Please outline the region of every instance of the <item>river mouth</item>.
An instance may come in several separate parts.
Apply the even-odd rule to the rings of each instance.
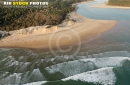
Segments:
[[[104,33],[94,37],[92,39],[85,41],[83,41],[81,46],[79,52],[75,54],[76,49],[77,51],[78,45],[73,46],[74,50],[67,52],[60,52],[56,50],[58,49],[53,49],[53,51],[47,51],[50,49],[33,49],[33,50],[21,48],[0,48],[0,84],[3,85],[9,84],[14,85],[18,84],[19,85],[25,85],[23,84],[30,85],[83,85],[128,85],[130,82],[130,68],[129,70],[130,64],[130,58],[129,60],[130,54],[130,27],[129,23],[130,23],[128,15],[123,18],[124,17],[119,17],[121,14],[120,15],[115,17],[109,18],[109,16],[113,16],[114,15],[104,16],[96,16],[100,14],[98,14],[86,16],[87,11],[85,14],[80,14],[82,15],[88,17],[86,18],[99,19],[103,19],[116,20],[119,22],[113,28],[105,32]],[[100,3],[104,0],[99,0],[99,2],[92,2],[84,4],[84,3],[79,5],[79,10],[77,10],[78,14],[82,13],[82,10],[86,9],[86,7],[91,5],[94,4]],[[88,9],[97,13],[95,10],[96,10],[100,11],[104,9],[94,8],[88,8]],[[66,47],[63,49],[66,50],[70,48]],[[109,11],[113,9],[107,9]],[[118,12],[121,9],[117,9]],[[106,14],[108,13],[107,11]],[[126,14],[128,13],[123,13]]]
[[[78,5],[78,9],[77,12],[81,15],[85,17],[93,19],[106,20],[118,20],[116,21],[124,20],[129,21],[130,19],[129,14],[130,16],[130,9],[126,9],[116,8],[105,8],[91,7],[98,4],[102,4],[108,1],[109,0],[95,0],[94,2],[90,2],[82,3]]]
[[[116,20],[117,22],[117,24],[109,30],[105,32],[100,35],[94,37],[90,40],[84,41],[84,44],[83,45],[89,46],[93,48],[100,47],[100,46],[120,44],[130,43],[130,36],[129,38],[130,30],[130,16],[129,18],[130,14],[130,9],[126,9],[116,8],[112,9],[114,8],[98,8],[94,7],[94,8],[90,6],[93,6],[97,4],[101,4],[106,2],[109,0],[97,0],[93,2],[89,2],[83,3],[78,5],[79,9],[78,8],[77,13],[87,18],[101,20]]]

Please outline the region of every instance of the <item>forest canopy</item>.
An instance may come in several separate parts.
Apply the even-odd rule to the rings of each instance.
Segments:
[[[0,5],[0,30],[4,31],[8,31],[17,30],[23,28],[25,28],[33,26],[52,25],[57,25],[61,23],[66,17],[67,13],[68,13],[74,10],[76,8],[71,6],[73,5],[71,4],[76,3],[83,1],[89,1],[87,0],[45,0],[45,1],[49,2],[49,6],[46,8],[3,8],[1,4]],[[35,1],[43,1],[43,0],[33,0]],[[32,0],[30,0],[32,1],[34,1]]]
[[[109,0],[108,3],[110,5],[111,5],[124,6],[128,7],[129,6],[130,8],[130,0]]]

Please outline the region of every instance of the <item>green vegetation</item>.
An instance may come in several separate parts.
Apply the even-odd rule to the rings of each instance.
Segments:
[[[110,5],[111,5],[124,6],[128,7],[129,5],[130,7],[130,0],[109,0],[108,3]]]
[[[46,8],[3,8],[1,4],[0,7],[0,30],[4,30],[8,31],[17,30],[22,28],[26,28],[31,26],[35,26],[50,25],[56,25],[61,23],[66,17],[67,13],[68,13],[74,10],[76,8],[71,6],[73,5],[71,4],[83,1],[88,1],[86,0],[44,0],[49,2],[49,6]],[[36,0],[39,1],[43,1],[41,0]]]

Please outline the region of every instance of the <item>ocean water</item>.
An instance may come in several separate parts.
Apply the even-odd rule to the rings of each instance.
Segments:
[[[129,22],[130,16],[130,10],[122,9],[112,9],[94,8],[90,8],[89,6],[100,3],[101,3],[107,0],[96,0],[96,2],[84,3],[78,5],[79,9],[76,11],[80,14],[86,17],[94,19],[103,19],[116,20],[119,22],[114,27],[101,35],[99,35],[95,37],[89,41],[86,41],[82,42],[82,46],[78,54],[76,55],[72,53],[74,52],[64,53],[57,53],[60,55],[53,55],[50,51],[46,52],[37,52],[33,50],[21,48],[0,48],[0,85],[129,85],[130,83],[130,29],[130,20]]]
[[[0,85],[127,85],[130,83],[129,78],[130,80],[130,53],[128,50],[120,51],[106,51],[98,53],[97,54],[94,48],[90,53],[86,52],[80,52],[78,53],[83,55],[72,56],[71,54],[67,55],[58,56],[54,56],[51,54],[46,55],[46,53],[36,53],[33,51],[28,49],[10,48],[1,48],[0,51]],[[96,53],[91,54],[92,51]],[[101,48],[97,49],[101,51]],[[106,49],[105,46],[104,49]]]

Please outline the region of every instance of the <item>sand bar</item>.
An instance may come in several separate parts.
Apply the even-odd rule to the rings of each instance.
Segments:
[[[56,26],[51,28],[52,29],[44,29],[44,32],[42,28],[42,30],[36,30],[30,34],[22,35],[17,34],[17,33],[7,37],[1,40],[0,41],[0,47],[16,47],[33,48],[49,48],[51,43],[51,47],[54,48],[58,46],[62,47],[71,45],[79,43],[79,39],[81,43],[82,41],[97,35],[102,33],[108,30],[114,26],[117,22],[114,20],[99,20],[89,19],[82,16],[81,16],[75,12],[73,12],[69,14],[72,19],[77,21],[73,23],[72,22],[66,23],[69,25],[61,27]]]

